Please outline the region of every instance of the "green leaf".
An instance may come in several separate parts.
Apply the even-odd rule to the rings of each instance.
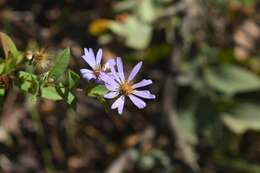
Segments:
[[[60,85],[55,87],[56,86],[42,86],[41,89],[41,97],[47,99],[56,101],[61,100],[63,100],[69,105],[73,108],[76,109],[76,97],[69,91],[61,84]]]
[[[113,32],[119,36],[125,38],[125,43],[128,47],[139,50],[142,49],[146,48],[150,42],[152,33],[152,28],[150,24],[144,23],[140,21],[135,17],[130,16],[123,22],[125,23],[115,22],[111,22],[110,28],[112,32]]]
[[[70,90],[72,89],[78,84],[80,77],[78,74],[71,70],[69,70],[68,73],[68,86]]]
[[[121,1],[117,2],[115,6],[114,5],[114,10],[118,13],[124,11],[128,11],[134,8],[136,7],[134,6],[136,6],[138,2],[134,0],[124,0],[126,1]]]
[[[41,97],[51,100],[62,100],[62,98],[57,90],[54,86],[42,86],[41,89]]]
[[[156,11],[157,13],[155,6],[153,2],[153,0],[141,0],[137,5],[136,11],[136,15],[143,21],[148,23],[153,21],[156,17]]]
[[[15,45],[9,36],[4,33],[0,32],[0,38],[1,44],[3,48],[4,53],[6,58],[8,58],[10,52],[11,53],[15,56],[15,57],[19,55],[19,53]]]
[[[37,76],[33,74],[27,72],[21,71],[18,73],[18,77],[15,82],[15,85],[23,91],[36,95],[38,93],[39,83],[37,79]]]
[[[87,91],[88,95],[88,96],[92,97],[96,97],[100,96],[103,97],[108,91],[108,89],[103,85],[99,85],[95,86]]]
[[[105,109],[105,111],[107,111],[108,113],[109,107],[109,106],[105,99],[104,100],[104,96],[108,91],[108,89],[103,85],[94,85],[96,86],[92,86],[88,88],[87,89],[87,94],[89,97],[93,97],[97,99],[99,103],[103,105]]]
[[[254,5],[257,1],[258,0],[239,0],[242,4],[250,6],[250,5]]]
[[[63,75],[66,69],[69,64],[70,58],[70,50],[71,49],[67,48],[58,55],[54,63],[54,64],[49,72],[49,77],[57,79]]]
[[[242,134],[248,130],[255,130],[260,131],[260,105],[253,103],[240,103],[230,112],[229,113],[225,113],[222,117],[222,119],[227,126],[228,127],[235,133],[240,134]]]
[[[60,85],[56,87],[57,91],[61,97],[62,97],[65,102],[75,110],[76,110],[76,98],[72,92],[70,91],[69,90],[69,89],[64,87],[63,84],[60,84]]]
[[[21,62],[22,58],[21,54],[20,54],[15,45],[9,36],[8,36],[4,33],[0,32],[0,41],[3,48],[3,49],[5,56],[5,60],[1,63],[0,68],[0,74],[8,74],[15,70],[18,64]]]
[[[208,68],[205,72],[205,74],[206,80],[211,87],[214,88],[219,91],[229,95],[232,95],[237,93],[254,91],[260,89],[260,78],[251,72],[238,66],[229,64],[225,64],[217,67]]]
[[[12,72],[16,69],[18,64],[21,62],[22,58],[22,56],[18,54],[19,55],[15,55],[11,52],[9,52],[7,60],[6,58],[3,64],[3,69],[2,74],[8,74]],[[2,70],[1,68],[0,72]]]

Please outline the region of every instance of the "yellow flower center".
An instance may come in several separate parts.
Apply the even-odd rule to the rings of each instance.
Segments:
[[[102,70],[100,65],[97,65],[94,69],[94,73],[97,78],[99,77],[101,70]]]
[[[123,83],[120,87],[120,93],[124,95],[128,95],[132,93],[133,89],[131,85],[130,84],[126,82],[127,83]]]

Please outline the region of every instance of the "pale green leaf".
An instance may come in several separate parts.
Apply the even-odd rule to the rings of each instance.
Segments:
[[[156,13],[157,11],[155,6],[153,2],[153,0],[141,0],[138,4],[136,8],[136,14],[142,21],[147,22],[151,22],[155,19],[157,14]]]
[[[258,76],[257,76],[253,73],[245,69],[238,66],[229,64],[225,64],[220,66],[208,68],[205,72],[206,81],[208,82],[208,85],[217,90],[226,94],[232,95],[237,93],[253,91],[258,90],[260,89],[260,80]]]
[[[239,104],[230,112],[223,115],[222,119],[227,126],[234,132],[238,134],[242,134],[248,130],[255,130],[260,131],[260,105],[259,105],[252,103],[242,103],[240,104]]]
[[[12,53],[15,57],[18,56],[19,53],[15,45],[10,37],[6,34],[2,32],[0,32],[0,38],[1,44],[3,48],[5,55],[6,59],[7,57],[8,59],[9,53]]]
[[[88,96],[92,97],[96,97],[100,96],[103,97],[108,91],[108,89],[103,85],[98,85],[92,88],[88,91]]]
[[[147,47],[150,42],[152,34],[152,28],[149,24],[142,22],[135,17],[131,16],[130,16],[123,22],[112,22],[110,27],[111,31],[118,35],[118,36],[123,37],[125,41],[125,45],[131,48],[136,49],[143,49]]]

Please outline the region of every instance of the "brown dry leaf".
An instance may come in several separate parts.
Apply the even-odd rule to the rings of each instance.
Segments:
[[[246,61],[249,56],[248,51],[245,50],[240,47],[235,47],[234,50],[235,57],[239,62],[243,62]]]
[[[246,6],[242,3],[238,1],[229,1],[228,0],[231,11],[239,13],[242,13],[246,15],[250,15],[254,13],[255,13],[256,9],[257,8],[253,5],[246,5]]]
[[[84,158],[83,158],[79,156],[73,156],[69,158],[68,161],[68,166],[71,171],[76,171],[84,167],[85,165],[85,163]]]
[[[132,147],[137,144],[140,140],[140,134],[132,134],[128,136],[127,136],[124,141],[124,145],[128,147]]]
[[[235,31],[234,36],[233,36],[235,44],[234,51],[235,56],[238,61],[242,62],[246,60],[251,56],[252,52],[254,52],[257,47],[257,43],[260,39],[260,26],[257,25],[255,21],[248,19]]]
[[[40,108],[41,112],[46,113],[48,113],[54,111],[56,105],[55,102],[54,102],[50,100],[44,100],[42,104],[41,103]]]

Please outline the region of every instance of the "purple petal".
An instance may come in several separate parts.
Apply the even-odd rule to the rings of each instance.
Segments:
[[[117,62],[118,74],[122,82],[126,81],[125,80],[124,72],[123,67],[122,59],[119,57],[118,56],[116,60]]]
[[[112,73],[114,79],[119,83],[121,83],[120,76],[119,78],[119,73],[117,73],[113,65],[112,67],[111,65],[110,69]]]
[[[143,79],[143,80],[133,85],[132,86],[133,89],[142,87],[152,84],[152,80],[148,79],[147,81],[147,79]]]
[[[88,69],[80,69],[81,75],[82,73],[83,78],[88,79],[86,80],[96,79],[96,77],[93,71],[92,71]]]
[[[116,59],[111,58],[113,59],[109,59],[105,64],[104,67],[104,71],[105,71],[111,68],[112,67],[114,67],[116,63],[115,60]]]
[[[134,79],[134,78],[140,70],[141,66],[142,66],[142,62],[139,62],[139,63],[135,65],[135,66],[132,70],[128,78],[128,82]]]
[[[111,77],[105,73],[103,72],[101,72],[99,76],[101,80],[102,80],[106,83],[116,88],[120,87],[119,86],[117,82]]]
[[[118,108],[118,113],[121,114],[122,114],[124,106],[125,98],[124,96],[121,96],[112,104],[111,109],[114,109]]]
[[[100,65],[101,64],[102,56],[102,49],[99,49],[96,56],[96,65]]]
[[[117,92],[110,92],[106,94],[105,93],[104,98],[108,99],[112,99],[118,96],[120,94]]]
[[[95,58],[94,54],[92,49],[90,47],[89,52],[87,48],[84,48],[84,53],[85,53],[82,57],[92,68],[93,69],[94,69],[96,65]]]
[[[150,91],[146,90],[138,91],[139,90],[134,90],[133,93],[135,95],[143,98],[150,99],[155,99],[155,95],[151,94]]]
[[[118,87],[112,86],[114,85],[110,85],[106,83],[105,82],[105,86],[108,90],[113,91],[118,91]]]
[[[146,103],[144,101],[137,97],[133,95],[128,95],[130,99],[134,104],[136,106],[140,109],[143,109],[146,105]]]

